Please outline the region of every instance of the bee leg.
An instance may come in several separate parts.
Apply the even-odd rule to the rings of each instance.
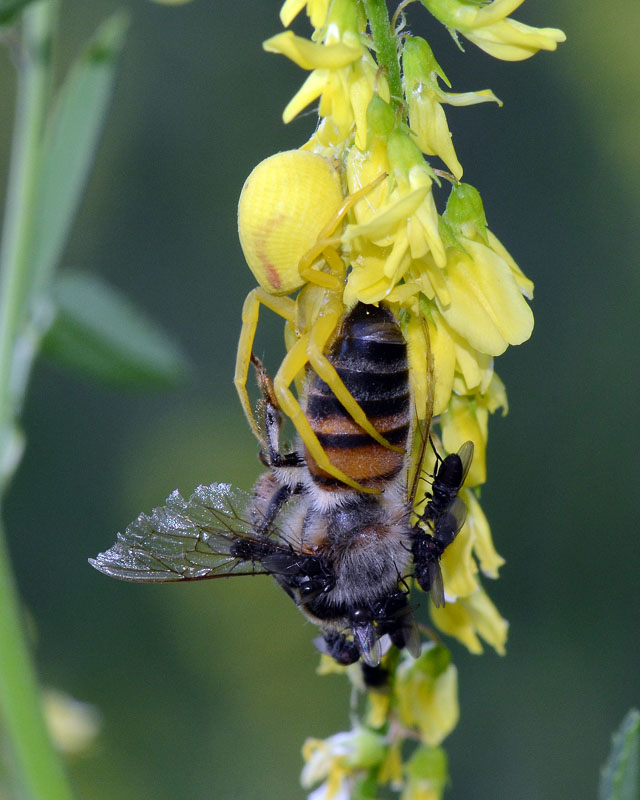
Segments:
[[[295,301],[290,298],[275,296],[260,288],[256,288],[248,294],[242,309],[242,325],[237,352],[234,381],[241,405],[251,429],[255,436],[262,442],[262,437],[257,423],[254,416],[246,386],[251,358],[253,344],[258,323],[260,305],[264,305],[274,312],[288,321],[295,322]]]
[[[254,523],[256,533],[263,536],[267,536],[272,525],[285,504],[294,492],[293,488],[287,485],[281,485],[273,492],[264,509],[256,512]]]
[[[263,449],[260,453],[260,459],[264,465],[272,469],[285,467],[300,468],[304,465],[304,458],[295,451],[284,454],[280,452],[280,436],[282,425],[282,414],[279,408],[272,381],[260,359],[251,352],[251,362],[256,370],[257,380],[262,396],[261,407],[262,437]]]
[[[360,654],[357,645],[342,634],[332,632],[328,632],[322,637],[317,637],[314,641],[315,646],[323,653],[331,657],[343,666],[347,666],[358,661]]]

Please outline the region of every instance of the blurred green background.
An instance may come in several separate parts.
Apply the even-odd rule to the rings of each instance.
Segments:
[[[313,114],[284,127],[280,113],[305,76],[286,59],[263,53],[260,42],[280,30],[277,1],[197,2],[176,9],[131,1],[132,25],[98,160],[63,264],[98,274],[135,300],[180,341],[193,361],[192,382],[174,393],[127,395],[76,380],[41,361],[36,370],[24,419],[29,448],[7,502],[7,521],[20,589],[37,628],[37,662],[44,682],[100,707],[104,729],[92,753],[69,764],[79,797],[95,800],[299,798],[300,746],[306,736],[324,737],[349,726],[347,681],[315,676],[314,632],[275,584],[263,578],[189,585],[143,586],[113,582],[89,568],[85,559],[112,544],[116,531],[178,487],[186,494],[199,483],[226,480],[248,489],[260,470],[254,441],[244,422],[231,383],[242,300],[254,284],[237,241],[235,207],[243,181],[257,161],[276,151],[298,146],[313,132]],[[636,0],[531,0],[514,15],[525,23],[563,27],[569,39],[558,51],[515,64],[497,62],[469,45],[464,57],[419,4],[408,9],[411,30],[428,38],[456,91],[491,87],[506,104],[447,111],[465,177],[482,193],[489,223],[536,285],[534,337],[499,360],[496,368],[508,387],[511,412],[492,421],[488,483],[481,495],[499,552],[508,560],[500,580],[487,588],[511,624],[508,656],[471,656],[451,641],[459,669],[462,718],[447,744],[453,781],[449,798],[579,799],[595,796],[599,768],[609,749],[609,735],[639,696],[638,399],[639,227],[640,7]],[[90,3],[63,3],[59,60],[64,67],[104,17],[123,4],[96,0]],[[0,55],[1,170],[4,183],[13,107],[13,73],[4,50]],[[282,356],[281,324],[264,312],[258,348],[274,367]]]

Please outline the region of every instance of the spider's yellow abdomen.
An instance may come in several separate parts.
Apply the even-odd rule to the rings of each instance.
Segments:
[[[272,295],[290,294],[305,282],[299,271],[299,261],[317,242],[319,233],[336,214],[344,200],[338,174],[328,161],[316,154],[301,149],[277,153],[256,166],[247,179],[241,193],[238,209],[238,225],[240,242],[247,262],[260,286]]]

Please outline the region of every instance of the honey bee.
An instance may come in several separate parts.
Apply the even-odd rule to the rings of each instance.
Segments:
[[[119,536],[115,545],[89,562],[111,577],[134,581],[189,581],[248,574],[270,574],[321,631],[318,648],[345,666],[361,659],[369,668],[379,665],[386,637],[398,648],[406,647],[415,657],[420,651],[420,637],[408,597],[407,578],[415,574],[436,587],[440,555],[459,531],[464,503],[453,495],[442,509],[436,499],[444,487],[454,488],[442,463],[434,478],[431,506],[435,514],[411,524],[415,485],[409,490],[408,469],[413,409],[409,385],[407,345],[397,321],[387,308],[360,304],[344,316],[326,356],[342,381],[377,429],[401,451],[391,450],[374,440],[352,419],[327,383],[309,369],[302,405],[308,421],[333,464],[370,491],[356,491],[320,467],[309,450],[281,453],[280,440],[282,417],[269,378],[258,360],[253,358],[262,392],[262,459],[268,469],[258,480],[251,496],[220,482],[198,488],[187,502],[176,491],[149,516],[142,514]]]

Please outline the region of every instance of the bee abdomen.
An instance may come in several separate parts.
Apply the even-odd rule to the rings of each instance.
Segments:
[[[358,304],[344,320],[328,356],[343,382],[376,429],[391,443],[405,450],[410,429],[411,413],[406,342],[393,315],[387,309]],[[380,485],[396,476],[404,466],[405,452],[396,452],[379,444],[359,427],[338,400],[328,384],[314,375],[308,389],[306,415],[331,463],[362,484],[369,486]],[[343,486],[340,482],[320,469],[307,450],[305,458],[313,480],[327,488]]]

